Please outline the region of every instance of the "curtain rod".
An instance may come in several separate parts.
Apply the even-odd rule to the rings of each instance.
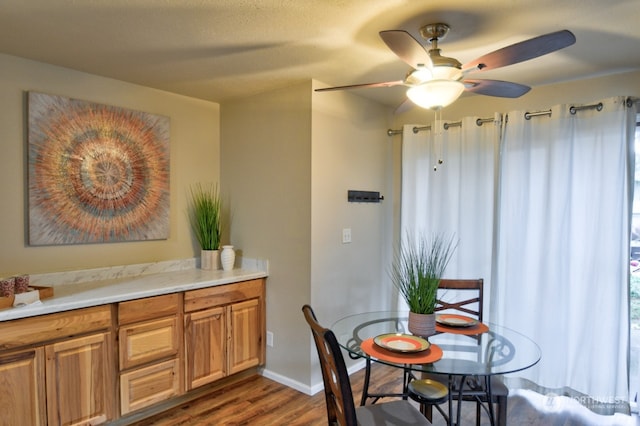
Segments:
[[[479,118],[475,121],[477,126],[482,126],[484,123],[493,122],[495,118]],[[462,127],[462,121],[457,122],[453,122],[447,123],[445,122],[443,126],[446,131],[450,127]],[[422,126],[420,127],[416,126],[412,129],[415,134],[421,131],[427,130],[431,130],[431,125],[427,126]],[[402,129],[397,130],[391,129],[387,129],[387,136],[392,136],[402,134]]]
[[[603,106],[602,102],[598,102],[600,103],[595,104],[579,106],[575,106],[573,105],[569,107],[570,114],[575,115],[578,111],[592,109],[599,111],[603,110]],[[546,115],[551,116],[553,110],[549,109],[550,110],[531,112],[525,112],[524,116],[526,120],[530,120],[532,117]],[[629,103],[629,97],[626,102]]]
[[[602,102],[595,104],[580,106],[569,106],[569,112],[574,116],[578,111],[590,109],[595,109],[600,112],[603,108]],[[530,112],[525,112],[524,117],[529,121],[532,117],[546,115],[551,116],[553,110],[549,109],[549,110]],[[631,107],[640,100],[640,98],[632,97],[627,97],[625,102],[627,107]],[[482,124],[495,121],[493,118],[479,118],[475,121],[478,126],[482,126]],[[444,129],[446,130],[450,127],[454,127],[461,126],[463,122],[459,121],[460,122],[444,123]],[[387,136],[392,136],[402,134],[402,130],[387,129]],[[417,134],[419,131],[430,130],[431,126],[416,127],[413,128],[413,132]]]
[[[551,116],[551,114],[552,112],[551,109],[544,111],[529,112],[525,112],[524,116],[526,120],[530,120],[532,117],[537,116],[547,115]]]

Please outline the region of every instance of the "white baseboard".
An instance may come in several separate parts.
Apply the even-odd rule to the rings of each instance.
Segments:
[[[323,383],[321,382],[314,384],[310,386],[275,372],[271,371],[264,367],[261,371],[262,376],[303,393],[312,396],[323,390]],[[365,361],[361,360],[348,368],[348,374],[350,375],[360,370],[365,367]]]
[[[293,380],[286,376],[276,373],[264,368],[261,372],[262,376],[286,386],[292,388],[308,395],[313,395],[317,390],[312,393],[312,387],[297,381]],[[322,389],[322,386],[319,388]]]

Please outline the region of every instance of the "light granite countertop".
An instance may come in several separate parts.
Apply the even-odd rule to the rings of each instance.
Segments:
[[[54,287],[54,296],[26,306],[8,308],[0,310],[0,322],[5,321],[107,304],[202,288],[267,277],[267,262],[243,261],[240,268],[228,271],[218,270],[203,270],[195,267],[195,263],[176,266],[175,262],[170,264],[149,264],[136,268],[127,267],[105,268],[88,272],[56,274],[34,276],[31,280],[31,285],[50,286]],[[99,279],[83,281],[88,276]]]

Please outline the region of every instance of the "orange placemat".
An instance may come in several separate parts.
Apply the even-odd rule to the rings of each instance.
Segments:
[[[489,331],[489,327],[485,324],[480,322],[474,326],[464,327],[450,327],[436,322],[436,332],[469,335],[475,335],[484,333]],[[441,314],[453,318],[467,319],[469,318],[462,315],[452,314]]]
[[[404,353],[391,351],[380,347],[373,342],[373,338],[369,338],[362,342],[361,349],[368,355],[377,359],[384,361],[403,364],[420,364],[431,363],[439,360],[442,356],[442,349],[435,344],[431,344],[428,350],[412,353]]]

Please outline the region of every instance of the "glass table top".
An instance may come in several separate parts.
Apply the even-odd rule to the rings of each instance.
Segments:
[[[494,375],[511,373],[529,368],[537,363],[541,357],[541,351],[537,344],[527,337],[509,328],[490,323],[485,323],[490,331],[476,335],[468,335],[448,333],[439,333],[428,338],[429,342],[440,347],[443,352],[442,359],[428,364],[403,364],[414,370],[439,374],[472,375]],[[408,312],[381,311],[350,315],[335,322],[331,327],[341,347],[348,351],[351,358],[368,357],[362,350],[360,346],[363,341],[383,334],[394,333],[410,334],[407,327]],[[375,361],[393,365],[397,364],[377,359]]]

